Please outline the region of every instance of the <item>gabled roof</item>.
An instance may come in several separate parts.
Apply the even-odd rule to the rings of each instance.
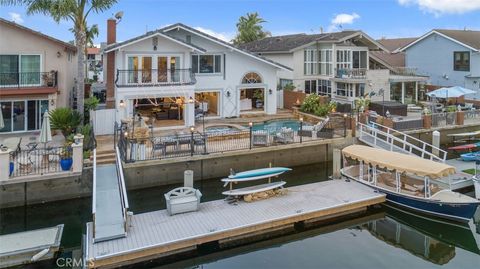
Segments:
[[[0,18],[0,23],[3,23],[10,26],[27,32],[40,37],[48,40],[58,44],[72,51],[76,51],[76,46],[70,43],[66,42],[63,41],[50,36],[21,25],[11,21],[5,20],[7,19]]]
[[[397,51],[404,51],[410,47],[413,46],[419,42],[433,34],[436,34],[441,36],[463,46],[476,52],[480,51],[480,31],[466,30],[456,30],[438,29],[434,29],[427,33],[416,40],[401,48]]]
[[[392,53],[381,51],[371,51],[369,54],[371,58],[378,62],[382,63],[383,65],[387,65],[387,67],[405,67],[405,54],[403,53]]]
[[[382,45],[361,31],[353,30],[343,30],[345,31],[337,32],[307,35],[303,33],[290,35],[269,37],[241,45],[242,48],[258,53],[267,53],[282,52],[286,53],[306,47],[310,46],[316,43],[340,43],[358,36],[366,39],[373,44],[383,50],[388,51]]]
[[[250,57],[254,58],[270,65],[289,71],[294,71],[291,68],[271,60],[266,58],[247,50],[240,47],[224,41],[198,30],[188,26],[181,23],[178,23],[171,25],[158,30],[166,33],[175,29],[182,29],[189,32],[193,33],[213,42],[221,45]]]
[[[383,38],[376,41],[378,42],[384,46],[387,49],[392,52],[400,48],[405,46],[418,39],[418,37],[414,37],[410,38],[389,38],[391,39]]]
[[[103,51],[105,53],[110,52],[129,45],[149,38],[155,36],[160,36],[179,44],[192,49],[203,54],[206,50],[200,47],[186,42],[182,40],[167,34],[163,32],[163,29],[159,29],[154,31],[150,31],[144,34],[130,39],[125,41],[121,42],[114,43],[106,46]]]

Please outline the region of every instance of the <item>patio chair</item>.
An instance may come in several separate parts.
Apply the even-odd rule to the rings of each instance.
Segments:
[[[264,130],[258,130],[252,132],[252,145],[255,146],[267,146],[268,144],[268,132]]]
[[[161,138],[163,137],[156,137],[151,139],[152,146],[151,153],[152,157],[155,157],[155,153],[158,151],[161,151],[163,157],[164,156],[166,155],[166,146],[167,148],[166,142]]]
[[[284,144],[293,143],[294,141],[294,133],[292,129],[283,127],[280,131],[280,132],[274,135],[274,143],[279,143]]]

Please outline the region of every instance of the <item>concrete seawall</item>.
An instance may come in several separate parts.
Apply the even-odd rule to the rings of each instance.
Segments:
[[[228,175],[230,167],[237,171],[266,167],[271,163],[275,166],[287,166],[291,167],[312,164],[331,160],[333,147],[352,143],[352,138],[336,138],[336,139],[307,142],[300,144],[291,144],[272,147],[212,154],[181,158],[135,162],[124,164],[124,170],[127,189],[138,189],[164,185],[183,182],[183,171],[189,169],[194,170],[195,180],[214,178]],[[84,168],[83,174],[53,177],[40,176],[22,180],[16,179],[6,183],[0,183],[0,208],[20,206],[92,196],[92,168]]]

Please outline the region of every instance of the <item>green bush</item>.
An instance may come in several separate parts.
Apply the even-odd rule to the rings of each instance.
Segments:
[[[335,102],[331,102],[328,104],[320,104],[320,96],[316,94],[312,94],[305,98],[305,99],[303,103],[300,108],[300,111],[322,117],[326,116],[332,111],[336,109],[336,104]]]
[[[78,111],[67,108],[57,108],[49,113],[50,120],[52,129],[60,130],[66,139],[70,135],[74,133],[79,125],[81,124],[82,120],[82,115]]]
[[[293,83],[289,83],[285,85],[283,89],[283,90],[288,91],[293,91],[295,89],[295,85],[294,87]]]

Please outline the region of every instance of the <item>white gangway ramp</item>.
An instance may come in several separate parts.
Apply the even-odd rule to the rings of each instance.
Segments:
[[[97,166],[96,161],[96,150],[93,151],[94,155],[93,166],[93,189],[92,204],[93,226],[94,241],[97,242],[109,240],[126,236],[127,230],[127,222],[128,202],[125,185],[122,164],[120,157],[118,148],[116,148],[116,163],[107,165]]]
[[[447,156],[447,152],[441,149],[414,137],[397,130],[387,127],[377,123],[370,123],[369,125],[358,123],[358,139],[362,142],[372,147],[403,153],[414,155],[435,161],[445,163]],[[439,153],[438,156],[433,153],[436,149]]]

